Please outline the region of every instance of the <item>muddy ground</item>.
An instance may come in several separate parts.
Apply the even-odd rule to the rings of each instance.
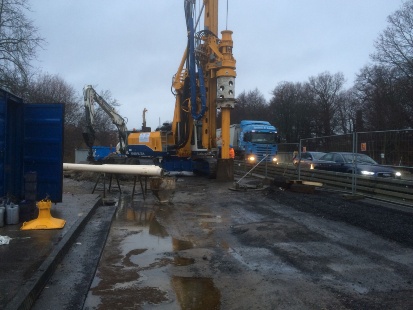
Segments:
[[[175,193],[168,203],[160,203],[151,193],[144,201],[140,191],[131,199],[132,180],[121,180],[122,195],[113,187],[109,196],[120,198],[116,215],[93,282],[86,299],[84,309],[339,309],[413,309],[413,215],[396,207],[373,201],[344,199],[340,194],[317,189],[314,193],[297,193],[269,184],[261,188],[239,191],[231,190],[233,183],[223,183],[200,177],[177,177]],[[64,192],[90,192],[95,184],[86,178],[73,177],[64,179]],[[251,185],[260,184],[258,180],[244,180]]]

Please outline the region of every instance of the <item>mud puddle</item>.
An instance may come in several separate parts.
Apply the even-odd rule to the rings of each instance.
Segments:
[[[133,201],[124,198],[119,201],[118,208],[114,221],[94,279],[84,305],[84,309],[103,309],[126,308],[149,309],[173,309],[192,308],[198,305],[208,305],[208,309],[219,309],[220,293],[214,286],[211,278],[171,276],[170,268],[184,268],[196,263],[194,258],[179,255],[179,252],[193,248],[192,242],[172,238],[165,229],[156,219],[157,204],[140,201]]]

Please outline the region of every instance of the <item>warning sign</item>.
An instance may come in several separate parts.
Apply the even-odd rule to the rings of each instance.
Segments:
[[[363,153],[363,151],[367,151],[367,147],[366,143],[361,143],[361,145],[360,149]]]

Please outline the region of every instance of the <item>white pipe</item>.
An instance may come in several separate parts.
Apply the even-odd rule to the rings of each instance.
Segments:
[[[89,171],[94,172],[108,173],[127,174],[137,175],[156,176],[163,176],[163,169],[158,166],[152,165],[135,165],[109,164],[97,165],[83,164],[63,163],[63,170]]]

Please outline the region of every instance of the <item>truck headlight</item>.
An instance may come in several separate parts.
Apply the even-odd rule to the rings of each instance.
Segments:
[[[251,162],[255,162],[256,159],[254,155],[248,155],[247,158],[248,161]]]

